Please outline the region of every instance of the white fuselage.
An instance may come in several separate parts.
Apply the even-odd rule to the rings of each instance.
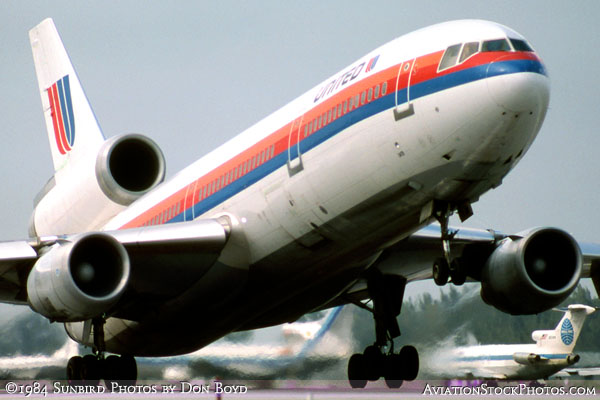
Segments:
[[[220,317],[208,326],[190,328],[190,322],[182,321],[179,327],[171,326],[171,336],[143,335],[149,324],[108,320],[106,327],[107,348],[119,348],[126,342],[128,351],[148,355],[163,355],[187,352],[202,346],[235,329],[246,329],[292,320],[331,299],[352,283],[378,252],[432,221],[431,202],[444,201],[457,205],[477,201],[480,195],[498,185],[526,152],[540,128],[549,102],[549,84],[542,62],[534,52],[511,51],[481,51],[455,66],[438,72],[438,66],[446,48],[455,44],[521,36],[506,27],[483,21],[456,21],[416,31],[378,48],[191,165],[122,212],[100,229],[112,230],[168,223],[180,223],[227,214],[236,226],[219,262],[248,272],[250,283],[232,301],[224,319],[220,307],[202,304],[203,315]],[[187,313],[201,305],[176,303],[177,311]],[[405,271],[409,279],[418,271]]]
[[[453,377],[488,379],[543,379],[572,364],[568,362],[569,353],[553,351],[536,344],[522,344],[518,345],[490,345],[467,347],[455,349],[449,359],[445,361],[443,367],[447,375]],[[516,362],[513,356],[517,353],[526,354],[537,354],[544,360],[528,365]]]

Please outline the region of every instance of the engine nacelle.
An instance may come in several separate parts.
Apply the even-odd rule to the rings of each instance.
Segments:
[[[112,237],[101,233],[83,235],[74,241],[56,245],[38,259],[29,275],[27,282],[28,300],[32,309],[53,321],[82,321],[98,316],[107,311],[118,301],[125,289],[130,276],[130,266],[128,254],[122,244]]]
[[[110,138],[102,146],[96,159],[95,174],[99,185],[106,197],[116,203],[127,206],[164,180],[166,167],[163,154],[157,144],[149,138],[139,134],[128,134]]]
[[[80,161],[77,170],[73,168],[61,171],[61,182],[55,182],[53,178],[38,197],[30,228],[30,237],[75,233],[97,229],[138,198],[158,185],[164,179],[166,167],[163,154],[155,142],[141,134],[127,134],[110,138],[102,144],[97,152]]]
[[[532,365],[540,361],[541,360],[541,356],[537,354],[532,353],[528,353],[518,352],[513,354],[513,360],[518,363],[524,365]]]
[[[488,259],[482,271],[481,280],[481,295],[484,301],[500,310],[514,315],[533,314],[542,312],[561,303],[576,287],[580,278],[582,267],[582,256],[577,242],[566,232],[553,228],[536,228],[519,237],[509,237],[502,241]]]
[[[572,353],[567,356],[566,360],[568,364],[568,365],[572,365],[580,361],[580,357],[578,354],[574,354]]]

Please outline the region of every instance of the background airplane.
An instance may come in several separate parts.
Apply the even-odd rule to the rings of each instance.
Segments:
[[[305,315],[300,321],[252,331],[232,334],[198,351],[184,356],[157,358],[143,358],[138,360],[139,375],[144,380],[190,380],[219,378],[229,380],[274,380],[282,378],[291,379],[325,379],[331,369],[338,371],[344,369],[347,357],[352,353],[354,341],[347,338],[347,332],[351,330],[353,315],[351,308],[338,307],[333,309]],[[15,344],[13,355],[0,357],[0,379],[19,379],[23,380],[40,379],[64,379],[64,366],[73,355],[86,352],[73,341],[68,338],[62,346],[50,353],[40,349],[34,354],[22,354],[28,349],[26,344]],[[41,331],[47,327],[36,319],[28,319],[25,323],[41,335]],[[46,335],[46,341],[52,342],[64,336],[54,331],[52,335]]]
[[[490,345],[468,346],[460,347],[446,351],[442,350],[436,353],[438,373],[447,379],[457,379],[529,380],[546,379],[562,369],[573,365],[579,361],[580,356],[573,351],[582,329],[586,317],[595,311],[595,308],[584,305],[575,304],[563,309],[555,309],[564,312],[563,316],[553,330],[537,330],[532,333],[532,338],[536,344]]]

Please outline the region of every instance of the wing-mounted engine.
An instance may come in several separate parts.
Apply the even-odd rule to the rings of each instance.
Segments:
[[[126,134],[108,139],[100,147],[96,155],[89,156],[89,160],[78,160],[78,167],[61,171],[59,183],[53,178],[39,196],[30,225],[30,236],[40,236],[73,233],[98,229],[111,218],[127,206],[163,181],[165,174],[165,163],[163,154],[155,142],[141,134]]]
[[[28,302],[33,309],[53,321],[83,321],[100,315],[108,311],[119,299],[125,290],[130,274],[130,266],[128,254],[123,245],[107,234],[97,233],[81,236],[69,242],[61,242],[55,245],[38,259],[28,277],[27,284]]]
[[[567,298],[578,284],[582,269],[582,256],[577,242],[566,232],[553,228],[536,228],[525,234],[504,239],[488,258],[481,273],[481,296],[485,302],[504,312],[516,315],[539,313],[557,305]]]

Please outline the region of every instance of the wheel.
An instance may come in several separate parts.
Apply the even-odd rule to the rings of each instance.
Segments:
[[[385,358],[378,347],[372,345],[367,347],[363,353],[364,355],[364,363],[366,370],[366,376],[368,380],[372,381],[376,381],[383,375],[382,371],[384,368],[384,364]]]
[[[82,380],[85,385],[94,386],[98,385],[101,378],[102,371],[101,370],[100,360],[94,355],[88,354],[83,357],[82,361],[81,370],[81,374]]]
[[[464,265],[461,263],[459,259],[454,259],[451,263],[450,274],[452,283],[457,286],[462,286],[465,282],[467,277]]]
[[[123,381],[121,378],[122,376],[120,366],[120,357],[116,355],[112,355],[107,357],[104,361],[104,378],[106,386],[110,391],[112,388],[112,384],[115,383],[122,386]]]
[[[347,370],[349,382],[352,388],[364,388],[367,383],[365,367],[365,356],[362,354],[353,354],[350,358],[348,364],[348,368]]]
[[[120,366],[122,374],[122,379],[130,382],[134,386],[137,379],[137,364],[134,357],[129,355],[122,355],[120,358]]]
[[[445,258],[437,258],[434,262],[433,266],[433,270],[432,272],[435,283],[439,286],[444,286],[448,282],[449,274],[449,267],[447,262]]]
[[[400,354],[402,369],[402,378],[405,380],[412,381],[417,377],[419,369],[419,358],[417,350],[412,346],[405,346],[401,349]]]
[[[396,389],[402,386],[403,382],[402,377],[402,359],[399,354],[391,354],[386,357],[384,376],[386,385],[392,389]]]
[[[69,359],[67,366],[67,378],[69,385],[78,384],[83,380],[82,373],[82,369],[83,361],[82,357],[78,356],[74,356]]]

